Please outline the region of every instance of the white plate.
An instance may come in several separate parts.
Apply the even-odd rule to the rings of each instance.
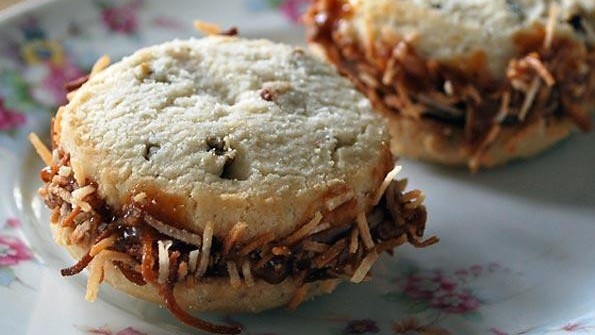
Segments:
[[[425,190],[430,216],[427,234],[438,234],[442,239],[439,245],[421,250],[405,247],[399,249],[393,258],[383,257],[374,271],[374,282],[358,285],[343,284],[336,293],[304,304],[295,313],[280,309],[256,315],[210,315],[211,320],[243,323],[247,334],[400,334],[409,329],[411,334],[540,334],[595,333],[595,133],[577,135],[551,151],[532,160],[472,176],[466,172],[404,161],[404,175],[410,177],[412,186]],[[90,304],[84,300],[84,275],[73,278],[61,278],[58,270],[73,263],[51,240],[48,225],[48,212],[35,193],[40,182],[37,176],[41,163],[25,139],[29,131],[47,134],[49,116],[63,98],[63,82],[86,72],[98,56],[108,53],[114,60],[142,46],[178,37],[197,35],[190,22],[197,18],[217,23],[224,27],[238,26],[242,36],[267,38],[290,43],[303,43],[303,29],[287,19],[304,8],[308,0],[246,0],[208,1],[108,0],[86,1],[65,0],[48,2],[30,2],[0,13],[0,96],[4,102],[0,110],[0,276],[0,334],[172,334],[197,332],[179,325],[166,311],[152,305],[125,297],[104,286],[99,301]]]

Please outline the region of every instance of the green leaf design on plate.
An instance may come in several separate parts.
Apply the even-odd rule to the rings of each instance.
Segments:
[[[469,321],[476,322],[480,322],[482,321],[482,317],[480,312],[476,310],[472,311],[470,311],[463,314],[462,315],[463,318]]]
[[[11,93],[4,97],[6,105],[8,108],[17,110],[22,112],[36,110],[41,107],[37,104],[36,104],[30,94],[30,87],[28,83],[24,81],[21,74],[15,70],[0,70],[0,84]]]
[[[424,301],[418,300],[409,300],[405,305],[406,310],[408,313],[415,314],[420,313],[428,309],[429,305]]]

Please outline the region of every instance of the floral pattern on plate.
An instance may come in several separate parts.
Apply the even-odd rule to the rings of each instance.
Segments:
[[[17,282],[27,286],[16,274],[14,270],[21,263],[30,261],[33,259],[33,255],[29,247],[14,233],[20,226],[20,221],[15,218],[8,218],[4,226],[5,228],[0,230],[0,286],[10,287],[13,282]]]

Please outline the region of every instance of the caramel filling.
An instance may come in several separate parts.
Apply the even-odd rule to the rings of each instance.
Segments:
[[[184,205],[175,196],[164,195],[153,189],[142,187],[134,191],[126,205],[118,209],[109,207],[99,194],[97,185],[86,178],[76,178],[68,155],[56,148],[52,154],[55,164],[42,170],[40,175],[45,184],[38,192],[52,211],[52,224],[59,225],[67,237],[65,243],[79,245],[88,248],[88,252],[74,266],[62,270],[63,276],[75,275],[89,266],[90,273],[87,298],[94,300],[103,275],[101,262],[112,262],[130,282],[139,285],[153,284],[158,286],[163,300],[172,313],[183,322],[210,331],[220,333],[234,333],[239,330],[232,327],[211,325],[184,312],[177,303],[173,294],[173,287],[180,282],[189,282],[197,286],[204,278],[226,278],[232,287],[251,286],[259,279],[271,284],[278,284],[290,278],[302,287],[289,304],[294,308],[304,298],[308,283],[337,278],[360,282],[370,276],[369,270],[380,254],[384,252],[392,253],[392,249],[401,244],[408,242],[417,247],[424,247],[438,241],[435,237],[422,241],[426,218],[426,210],[422,203],[423,195],[417,190],[404,193],[406,182],[393,180],[394,173],[390,173],[379,189],[378,203],[370,214],[360,213],[348,224],[335,225],[324,218],[334,218],[333,214],[354,207],[353,192],[341,192],[326,199],[325,212],[318,212],[292,234],[279,238],[270,233],[261,235],[245,242],[239,242],[247,224],[239,221],[226,236],[213,236],[213,224],[207,224],[203,232],[192,232],[182,229]],[[80,179],[84,180],[84,185],[78,184]]]

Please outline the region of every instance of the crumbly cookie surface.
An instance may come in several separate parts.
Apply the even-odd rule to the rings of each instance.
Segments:
[[[514,37],[519,33],[529,30],[536,24],[547,25],[550,7],[555,3],[559,8],[561,21],[557,22],[556,34],[579,40],[589,39],[594,44],[595,14],[595,1],[587,0],[475,0],[471,1],[449,0],[377,0],[373,1],[359,0],[348,0],[353,9],[353,18],[342,21],[339,30],[352,35],[357,39],[366,41],[386,33],[397,34],[410,40],[410,42],[422,56],[442,60],[456,59],[480,50],[486,51],[487,63],[495,77],[504,76],[506,68],[510,59],[516,57],[518,52]]]
[[[58,115],[60,145],[74,164],[79,165],[85,176],[98,184],[100,194],[111,207],[118,208],[143,192],[160,200],[175,196],[180,226],[199,233],[208,221],[214,222],[214,235],[224,235],[239,220],[250,225],[244,237],[248,239],[264,232],[273,232],[278,236],[285,236],[312,217],[329,191],[341,187],[354,191],[359,211],[370,207],[370,198],[392,165],[387,149],[388,136],[381,119],[372,112],[368,101],[330,67],[300,49],[263,40],[245,40],[234,37],[217,36],[200,39],[178,40],[140,50],[96,75],[80,89]]]

